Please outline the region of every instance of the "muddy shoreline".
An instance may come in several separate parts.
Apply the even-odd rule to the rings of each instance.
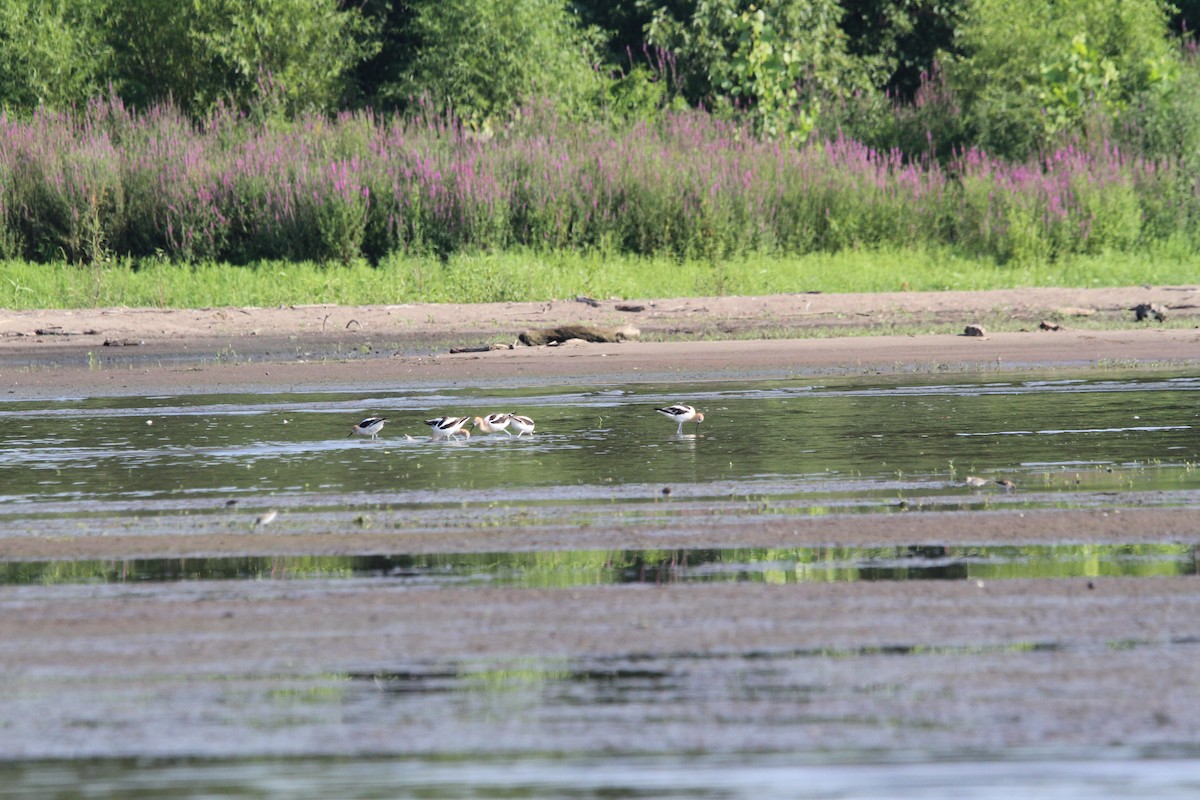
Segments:
[[[902,511],[884,507],[874,515],[852,514],[764,521],[751,515],[741,518],[735,511],[682,518],[654,528],[638,528],[627,525],[540,525],[536,530],[514,526],[489,526],[481,531],[469,513],[446,520],[436,532],[405,530],[405,512],[371,512],[371,525],[385,530],[365,531],[354,520],[362,514],[354,510],[337,516],[284,512],[269,528],[251,528],[255,512],[175,515],[139,525],[141,531],[128,535],[129,521],[82,532],[74,518],[38,520],[36,531],[11,531],[0,537],[0,559],[11,562],[28,561],[238,557],[243,556],[339,556],[510,552],[680,550],[740,548],[878,547],[1094,544],[1182,544],[1196,547],[1196,557],[1200,559],[1200,537],[1194,507],[1118,508],[1107,509],[999,509],[987,511]]]
[[[993,334],[983,339],[954,335],[881,336],[822,339],[592,344],[516,349],[482,353],[364,356],[336,360],[292,356],[183,365],[157,362],[91,366],[86,352],[73,355],[74,364],[3,368],[0,390],[13,400],[85,395],[229,393],[270,390],[293,392],[312,390],[392,388],[417,385],[468,386],[560,385],[582,379],[594,384],[715,380],[753,380],[816,376],[1001,373],[1012,372],[1068,372],[1090,369],[1190,369],[1200,362],[1200,330],[1142,330]]]
[[[594,383],[756,379],[832,375],[1046,371],[1089,369],[1188,369],[1200,362],[1200,290],[1174,288],[1157,290],[1027,290],[1023,292],[902,294],[870,297],[824,295],[659,301],[664,310],[632,315],[578,303],[408,307],[169,310],[117,309],[58,312],[0,312],[0,392],[14,400],[79,395],[157,394],[352,388],[415,385],[519,385],[530,382],[556,384],[582,379]],[[609,327],[633,322],[645,335],[705,337],[697,341],[632,341],[613,344],[568,343],[558,347],[529,347],[451,354],[461,344],[512,343],[525,328],[578,323]],[[958,333],[872,334],[890,326],[880,320],[904,319],[907,325],[933,327],[946,318],[968,323],[992,314],[1031,322],[1027,327],[975,337]],[[1126,304],[1132,296],[1175,301],[1169,312],[1176,327],[1134,322]],[[1071,319],[1112,319],[1112,328],[1072,327]],[[1058,330],[1040,330],[1036,319],[1062,318]],[[326,325],[331,315],[362,325]],[[753,338],[769,326],[772,338]]]

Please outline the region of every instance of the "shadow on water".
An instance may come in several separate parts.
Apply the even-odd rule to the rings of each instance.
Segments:
[[[190,581],[354,579],[427,586],[486,585],[525,588],[562,588],[592,585],[710,582],[750,582],[767,583],[1048,578],[1189,575],[1198,573],[1196,548],[1180,544],[1107,545],[935,546],[861,548],[837,547],[624,551],[575,551],[377,556],[301,556],[144,559],[121,561],[30,561],[0,563],[0,585],[52,585]]]

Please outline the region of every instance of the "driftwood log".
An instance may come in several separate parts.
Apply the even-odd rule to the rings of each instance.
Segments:
[[[526,330],[519,335],[519,341],[526,346],[535,346],[561,343],[575,338],[590,342],[601,343],[619,342],[638,338],[641,332],[633,326],[624,326],[617,328],[606,328],[587,325],[564,325],[559,327]]]
[[[513,349],[513,344],[492,343],[480,345],[451,347],[448,352],[452,354],[486,352],[498,350],[509,350]]]
[[[1159,305],[1150,303],[1141,303],[1129,309],[1135,312],[1135,321],[1141,322],[1152,318],[1156,321],[1165,321],[1167,308]]]

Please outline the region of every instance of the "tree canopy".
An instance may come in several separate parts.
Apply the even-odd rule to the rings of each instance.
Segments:
[[[114,93],[137,108],[168,102],[198,121],[220,106],[247,110],[265,104],[288,116],[367,109],[403,113],[432,105],[479,129],[495,128],[531,97],[551,101],[560,112],[580,118],[649,119],[666,109],[689,106],[748,122],[756,135],[793,141],[845,132],[879,147],[935,150],[976,145],[1003,156],[1022,157],[1063,136],[1125,135],[1152,149],[1189,149],[1192,143],[1197,65],[1191,33],[1200,3],[1153,0],[1069,0],[1035,5],[1006,0],[403,0],[0,0],[0,103],[8,114],[27,115],[35,109],[79,106],[99,95]]]

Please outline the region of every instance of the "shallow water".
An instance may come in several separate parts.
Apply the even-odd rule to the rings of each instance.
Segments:
[[[74,536],[89,529],[187,533],[188,525],[248,532],[268,509],[279,512],[271,531],[318,532],[383,524],[433,532],[458,526],[688,525],[691,515],[731,513],[764,521],[781,515],[888,514],[910,506],[932,511],[1200,505],[1200,377],[1103,375],[1085,380],[887,379],[538,388],[486,392],[463,389],[60,399],[50,403],[0,402],[0,536]],[[638,797],[1000,797],[1022,792],[1058,797],[1192,796],[1198,753],[1135,748],[1104,755],[1093,749],[1048,753],[902,751],[888,745],[890,718],[844,723],[878,731],[872,750],[815,748],[790,759],[763,752],[775,733],[757,717],[732,717],[718,753],[672,751],[670,741],[645,757],[546,756],[544,742],[560,729],[574,743],[590,725],[633,752],[652,752],[641,712],[606,719],[606,708],[638,706],[686,741],[699,723],[677,709],[694,705],[722,715],[730,697],[769,718],[773,696],[855,703],[867,692],[919,693],[928,663],[895,665],[907,659],[941,659],[945,684],[957,674],[946,660],[1028,655],[1054,648],[1029,640],[985,652],[921,647],[790,653],[763,667],[745,653],[716,664],[672,654],[610,662],[534,658],[528,663],[472,663],[459,668],[321,675],[214,675],[135,687],[13,682],[7,689],[4,720],[35,718],[40,728],[21,740],[25,755],[63,760],[0,763],[0,783],[22,796],[126,797],[185,787],[212,796]],[[1188,543],[1097,545],[729,548],[161,559],[106,561],[0,561],[0,585],[23,609],[51,596],[105,598],[144,585],[183,596],[216,581],[314,586],[503,587],[556,590],[596,585],[841,582],[1195,576],[1198,551]],[[534,437],[476,436],[467,441],[429,442],[423,418],[514,411],[537,419]],[[396,720],[435,728],[407,750],[413,759],[359,758],[371,748],[348,734],[381,730]],[[879,660],[866,673],[898,672],[877,687],[819,688],[813,671],[834,673],[850,658]],[[681,434],[652,408],[682,400],[700,407],[708,419]],[[151,756],[224,755],[235,745],[246,759],[188,762],[109,759],[139,745]],[[347,437],[352,423],[371,414],[390,418],[378,441]],[[832,714],[770,724],[811,726],[815,742],[839,733]],[[485,753],[496,730],[506,734],[507,760],[460,759],[461,749]],[[91,698],[42,719],[45,697]],[[1165,642],[1175,655],[1191,657],[1197,642],[1180,636]],[[1110,642],[1099,652],[1071,652],[1084,665],[1130,642]],[[279,755],[332,753],[346,758],[292,761]],[[743,756],[724,752],[740,735],[749,743]],[[504,728],[511,717],[531,729]]]
[[[761,798],[872,800],[902,797],[911,800],[938,800],[949,796],[986,800],[1008,800],[1015,796],[1069,800],[1183,800],[1200,794],[1200,759],[1168,758],[1132,761],[1122,752],[1105,761],[1044,752],[1002,762],[957,759],[949,762],[879,763],[878,755],[848,753],[825,756],[826,763],[809,763],[779,756],[596,758],[533,758],[521,761],[390,759],[260,761],[248,763],[204,762],[158,764],[123,761],[94,763],[47,762],[0,769],[0,780],[20,788],[22,798],[121,798],[153,796],[282,798],[287,800],[393,798],[586,798],[707,798],[725,800]]]
[[[919,492],[950,491],[965,499],[983,500],[999,492],[995,480],[1013,480],[1024,494],[1036,490],[1050,503],[1088,492],[1193,493],[1200,488],[1198,378],[1182,377],[1152,379],[984,382],[944,384],[775,382],[746,385],[634,386],[493,393],[457,390],[346,394],[67,398],[48,404],[0,403],[0,515],[40,513],[116,513],[222,509],[229,499],[320,507],[324,501],[415,506],[601,500],[666,487],[677,497],[752,495],[766,499],[802,495],[809,505],[849,499],[900,499]],[[501,409],[536,417],[534,437],[476,436],[467,441],[430,442],[422,420],[433,416],[485,414]],[[652,408],[682,399],[705,411],[708,421],[676,435],[675,426]],[[390,418],[378,440],[345,437],[352,423],[369,414]],[[988,481],[980,490],[962,484],[968,474]]]

